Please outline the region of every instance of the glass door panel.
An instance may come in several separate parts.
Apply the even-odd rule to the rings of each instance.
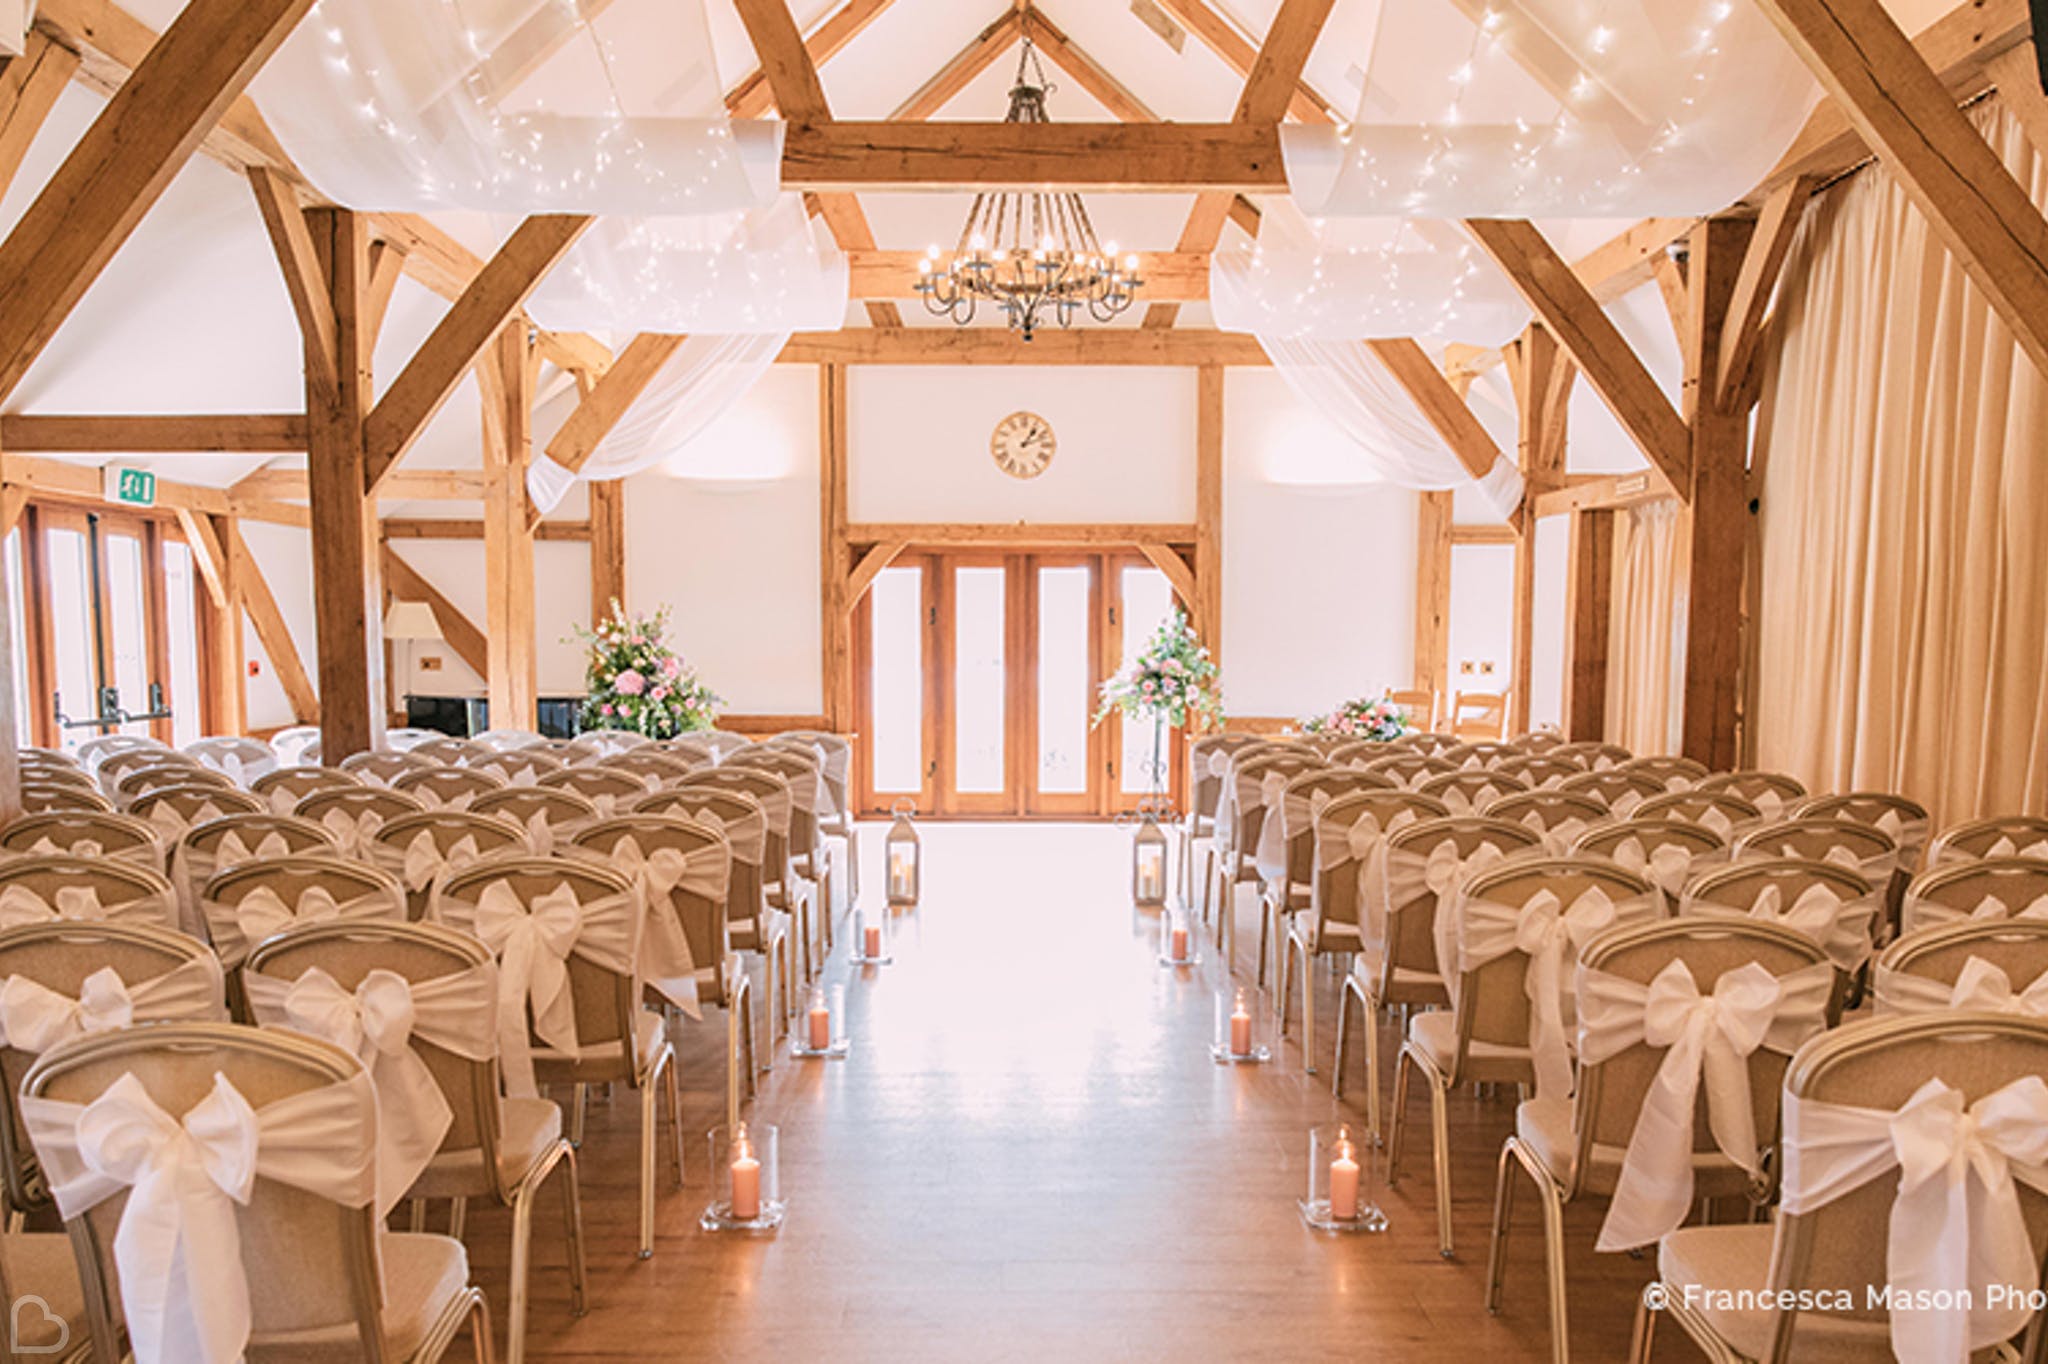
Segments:
[[[905,795],[928,807],[927,784],[930,764],[925,745],[925,651],[926,617],[924,571],[915,565],[887,567],[875,578],[865,602],[869,620],[866,695],[868,699],[867,752],[871,769],[871,790],[884,801]]]
[[[128,713],[143,713],[155,709],[150,687],[149,640],[145,599],[144,544],[138,536],[101,531],[105,560],[105,575],[102,582],[102,602],[107,639],[106,666],[111,675],[107,683],[117,689],[119,706]],[[129,722],[110,732],[147,736],[151,730],[148,722]]]
[[[1156,567],[1125,563],[1117,574],[1118,596],[1117,619],[1121,628],[1122,666],[1129,666],[1144,650],[1175,607],[1174,595],[1167,579]],[[1132,798],[1171,791],[1171,760],[1177,732],[1163,726],[1119,717],[1120,759],[1117,766],[1119,790],[1127,805]]]
[[[1037,693],[1036,782],[1039,796],[1086,796],[1091,787],[1090,728],[1093,681],[1090,650],[1094,571],[1089,565],[1039,567],[1036,571],[1038,632],[1035,683]]]
[[[1008,573],[1004,565],[954,567],[950,584],[952,627],[951,750],[952,755],[950,795],[1002,797],[1008,790],[1006,713],[1009,682],[1005,643]]]
[[[16,736],[18,745],[29,745],[35,742],[34,720],[38,710],[38,700],[31,694],[30,681],[23,546],[23,533],[18,530],[6,536],[4,554],[8,583],[15,708]]]
[[[197,586],[191,548],[179,541],[163,545],[166,594],[166,632],[169,658],[172,741],[179,748],[203,737],[206,727],[202,719],[198,637]]]
[[[47,534],[49,616],[53,661],[54,703],[62,716],[76,722],[98,713],[90,558],[87,535],[81,530],[53,527]],[[93,729],[67,726],[59,732],[59,743],[70,750],[97,734]],[[38,697],[34,704],[49,707],[53,697]]]

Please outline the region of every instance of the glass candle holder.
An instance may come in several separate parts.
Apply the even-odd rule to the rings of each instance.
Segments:
[[[892,809],[893,823],[885,841],[885,887],[887,903],[902,908],[916,907],[921,895],[921,843],[911,818],[916,809],[909,801],[898,801]]]
[[[1211,1055],[1220,1064],[1254,1064],[1269,1061],[1272,1054],[1266,1040],[1264,1013],[1242,987],[1228,987],[1216,995],[1215,1023]]]
[[[1338,1232],[1377,1232],[1386,1230],[1387,1218],[1372,1197],[1370,1156],[1348,1125],[1325,1125],[1310,1130],[1306,1196],[1298,1204],[1305,1225],[1318,1230]]]
[[[1156,909],[1164,906],[1168,893],[1168,843],[1155,815],[1148,811],[1140,815],[1133,837],[1132,892],[1134,905],[1141,909]]]
[[[876,966],[891,963],[892,916],[888,907],[863,906],[856,914],[855,933],[851,949],[854,963],[863,966]]]
[[[778,1161],[778,1129],[772,1124],[739,1124],[729,1127],[721,1124],[708,1133],[714,1197],[699,1221],[704,1230],[760,1232],[773,1230],[781,1224],[787,1208],[779,1192]]]
[[[850,1040],[846,1030],[844,1004],[845,994],[844,985],[812,989],[791,1031],[792,1049],[796,1056],[843,1060],[850,1053]]]
[[[1198,939],[1186,908],[1175,908],[1160,916],[1159,960],[1162,965],[1175,968],[1199,965],[1200,959]]]

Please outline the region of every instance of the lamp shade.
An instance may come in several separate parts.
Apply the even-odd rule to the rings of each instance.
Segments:
[[[383,625],[384,637],[394,640],[438,640],[444,637],[433,610],[426,601],[394,600],[388,609]]]

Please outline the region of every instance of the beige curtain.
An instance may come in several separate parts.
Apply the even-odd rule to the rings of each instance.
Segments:
[[[1887,789],[1922,800],[1942,823],[1996,812],[2042,811],[2048,791],[2048,385],[1887,173],[1871,169],[1825,197],[1811,209],[1785,277],[1756,435],[1762,497],[1753,742],[1757,763],[1792,772],[1817,790]],[[2011,116],[1990,102],[1972,116],[2038,202],[2048,202],[2048,175]]]
[[[1676,683],[1682,675],[1682,628],[1688,553],[1686,528],[1676,503],[1665,500],[1618,511],[1614,532],[1606,738],[1642,756],[1675,753],[1679,742],[1680,701]]]

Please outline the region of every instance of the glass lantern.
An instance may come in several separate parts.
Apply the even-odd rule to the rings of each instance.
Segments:
[[[897,801],[891,811],[894,821],[885,841],[887,903],[894,908],[914,908],[919,902],[921,886],[921,847],[919,838],[911,820],[916,808],[910,801]]]
[[[1271,1052],[1265,1038],[1265,1022],[1262,1011],[1242,987],[1229,987],[1218,992],[1216,997],[1215,1022],[1211,1051],[1212,1058],[1220,1064],[1257,1064],[1271,1060]]]
[[[1315,1127],[1310,1131],[1306,1196],[1298,1205],[1305,1224],[1317,1230],[1341,1232],[1381,1232],[1387,1228],[1387,1218],[1371,1197],[1371,1163],[1367,1151],[1359,1145],[1346,1124]]]
[[[850,1051],[850,1039],[846,1031],[844,1007],[844,985],[834,985],[829,988],[817,987],[812,989],[806,1006],[800,1013],[791,1034],[793,1055],[836,1060],[846,1058]]]
[[[1199,964],[1201,960],[1197,938],[1187,909],[1176,907],[1161,916],[1159,958],[1161,965],[1169,967],[1191,967]]]
[[[1166,904],[1168,885],[1168,843],[1155,809],[1147,808],[1141,811],[1134,833],[1132,872],[1132,896],[1135,906],[1140,909],[1160,909]]]
[[[741,1123],[731,1126],[721,1125],[710,1130],[709,1139],[714,1198],[700,1219],[701,1228],[711,1231],[765,1232],[778,1228],[787,1208],[780,1195],[778,1171],[778,1130],[774,1125]]]
[[[888,964],[893,960],[891,950],[892,909],[888,907],[864,907],[857,911],[852,956],[853,964],[863,966],[876,966]]]

